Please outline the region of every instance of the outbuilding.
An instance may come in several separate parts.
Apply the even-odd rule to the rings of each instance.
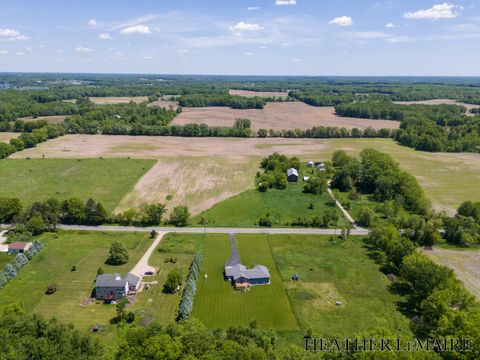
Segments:
[[[32,243],[30,242],[14,242],[8,245],[8,253],[10,254],[14,254],[23,253],[29,249],[32,245]]]
[[[287,178],[289,182],[298,182],[298,177],[299,179],[298,172],[295,168],[291,168],[287,170]]]

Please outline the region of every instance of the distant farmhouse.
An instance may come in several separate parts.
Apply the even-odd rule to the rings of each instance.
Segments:
[[[260,265],[256,265],[251,269],[247,269],[245,265],[241,264],[236,245],[234,234],[230,234],[230,238],[232,254],[225,264],[225,278],[233,283],[236,289],[246,289],[253,285],[270,284],[270,275],[267,267]]]
[[[29,249],[32,245],[32,243],[30,242],[14,242],[8,245],[8,253],[10,254],[14,254],[23,253]]]
[[[96,299],[108,301],[119,300],[127,296],[130,292],[134,292],[138,290],[140,283],[140,278],[130,273],[129,273],[124,277],[120,276],[117,272],[113,274],[107,274],[97,275],[95,286],[95,295]]]
[[[289,182],[298,182],[298,179],[299,177],[297,169],[293,168],[291,168],[287,170],[287,178]]]

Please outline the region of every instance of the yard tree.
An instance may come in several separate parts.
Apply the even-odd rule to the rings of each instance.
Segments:
[[[332,163],[334,167],[342,167],[346,165],[352,158],[343,150],[337,150],[333,153],[332,158]]]
[[[28,221],[26,225],[27,230],[31,232],[34,235],[38,235],[48,230],[48,227],[40,213],[35,213]]]
[[[375,214],[373,210],[369,207],[363,207],[360,212],[359,218],[358,221],[361,226],[370,227],[373,223],[375,219]]]
[[[20,200],[17,198],[0,198],[0,223],[9,223],[22,213],[22,206]]]
[[[112,244],[109,251],[109,256],[106,262],[107,264],[114,265],[119,265],[127,263],[129,259],[128,251],[127,250],[123,244],[117,241],[116,241],[112,243]]]
[[[188,225],[190,218],[190,213],[187,206],[175,206],[170,216],[170,223],[176,226],[182,227]]]
[[[179,269],[173,269],[169,273],[168,272],[167,279],[162,290],[166,293],[172,294],[176,292],[178,287],[182,284],[182,277],[180,272]]]
[[[107,218],[107,212],[101,203],[96,202],[91,198],[86,201],[85,207],[85,223],[93,225],[99,225],[105,222]]]
[[[456,214],[467,217],[472,217],[475,221],[476,222],[480,224],[480,202],[477,202],[467,201],[463,203],[462,203],[458,209]]]
[[[313,176],[308,179],[304,186],[303,192],[308,193],[309,193],[317,195],[321,195],[322,194],[326,191],[327,187],[327,179],[322,176]]]
[[[85,205],[80,199],[76,198],[71,198],[66,200],[61,203],[61,218],[63,223],[70,224],[81,224],[85,222]]]
[[[154,204],[143,204],[140,209],[141,217],[141,222],[145,225],[158,225],[162,223],[162,218],[166,211],[165,205],[160,203]]]

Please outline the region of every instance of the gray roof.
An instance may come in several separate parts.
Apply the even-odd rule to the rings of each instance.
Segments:
[[[240,278],[252,279],[267,278],[271,278],[268,270],[265,266],[261,265],[256,265],[251,269],[247,269],[245,265],[241,264],[236,245],[234,235],[235,234],[231,233],[230,238],[232,252],[232,256],[229,258],[225,264],[225,275],[228,277],[233,277],[234,281]]]
[[[252,269],[248,269],[242,264],[238,264],[231,267],[225,267],[225,273],[227,277],[233,277],[234,281],[240,278],[250,279],[254,279],[271,278],[268,270],[265,266],[261,265],[255,265]]]
[[[136,287],[140,281],[140,278],[137,276],[131,273],[128,273],[125,277],[124,279],[131,285],[135,286]]]
[[[117,273],[112,274],[105,274],[97,275],[96,282],[96,287],[124,287],[127,282],[135,287],[139,284],[140,278],[133,274],[129,273],[124,277]]]
[[[298,176],[298,172],[295,168],[291,168],[287,170],[287,176],[289,176],[293,175]]]
[[[124,287],[125,285],[125,280],[117,273],[113,273],[115,274],[105,274],[97,275],[96,282],[96,287]]]

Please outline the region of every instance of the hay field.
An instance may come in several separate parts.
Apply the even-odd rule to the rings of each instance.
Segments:
[[[134,97],[90,97],[89,99],[96,104],[102,105],[109,104],[115,104],[128,103],[132,101],[136,103],[140,103],[143,102],[148,101],[148,97],[144,96],[136,96]]]
[[[258,91],[240,90],[236,90],[232,89],[228,91],[230,95],[246,97],[279,97],[284,98],[288,97],[288,92],[264,92]]]
[[[19,136],[19,133],[7,132],[0,132],[0,142],[2,142],[9,143],[10,139],[15,138]]]
[[[309,129],[315,126],[355,128],[364,129],[371,127],[376,129],[385,128],[395,129],[399,127],[400,123],[395,121],[385,120],[377,120],[343,117],[335,115],[335,111],[334,107],[313,107],[301,102],[276,102],[267,104],[264,109],[249,109],[243,110],[224,107],[184,108],[182,113],[173,120],[172,124],[177,125],[184,125],[190,123],[203,123],[212,126],[232,126],[236,118],[246,118],[251,120],[253,129],[257,130],[261,128],[280,130],[284,129],[289,130],[298,128],[304,130]]]
[[[432,250],[425,250],[422,252],[437,263],[441,265],[447,266],[453,269],[458,279],[462,281],[467,289],[480,300],[480,276],[477,275],[480,273],[480,250],[460,250],[439,248],[435,248]]]
[[[42,116],[34,118],[32,117],[25,117],[17,119],[22,121],[27,122],[37,121],[44,120],[50,123],[54,124],[63,123],[66,117],[65,115],[57,115],[55,116]]]
[[[180,202],[184,199],[190,199],[187,205],[200,211],[212,204],[211,195],[215,193],[222,199],[238,194],[253,186],[253,177],[260,159],[274,152],[299,156],[302,160],[326,161],[336,149],[343,149],[352,154],[356,154],[364,148],[371,147],[390,154],[398,161],[403,169],[416,176],[437,210],[444,210],[451,214],[465,200],[480,201],[480,189],[477,185],[480,180],[480,154],[466,153],[432,153],[416,151],[407,147],[400,146],[390,139],[310,139],[252,138],[248,139],[222,138],[195,138],[131,136],[69,135],[40,144],[36,147],[12,154],[10,158],[41,158],[43,153],[48,158],[128,157],[160,160],[159,164],[146,173],[136,186],[138,194],[144,193],[151,200],[165,202],[165,197],[175,191],[173,200]],[[120,204],[137,203],[134,195],[128,195]],[[169,184],[164,188],[156,184]],[[145,183],[145,190],[140,186]]]

